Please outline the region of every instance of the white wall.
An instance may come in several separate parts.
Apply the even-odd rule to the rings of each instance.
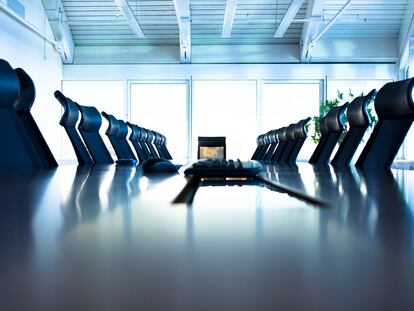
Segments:
[[[32,111],[35,119],[54,154],[58,159],[60,156],[60,137],[61,133],[59,123],[61,115],[61,109],[59,104],[53,95],[54,91],[61,88],[62,72],[62,64],[60,56],[51,46],[42,39],[12,19],[0,10],[0,58],[9,62],[13,68],[21,67],[29,74],[35,83],[36,91],[36,99]],[[40,0],[19,0],[25,6],[26,20],[28,21],[41,31],[48,34],[52,39],[53,37],[43,6]]]

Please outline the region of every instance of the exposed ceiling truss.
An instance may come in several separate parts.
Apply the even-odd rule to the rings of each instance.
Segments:
[[[275,38],[279,38],[283,37],[289,27],[293,21],[300,8],[304,2],[304,0],[293,0],[290,5],[284,16],[277,29],[274,35]]]
[[[136,17],[134,13],[131,9],[129,5],[127,0],[115,0],[115,2],[122,13],[125,17],[128,23],[135,34],[140,38],[144,38],[145,36]]]
[[[222,32],[221,36],[223,37],[221,38],[230,38],[237,8],[237,0],[227,0],[224,18]]]
[[[180,59],[181,63],[191,63],[191,30],[190,11],[190,7],[189,0],[173,0],[175,10],[179,29],[180,51]]]
[[[75,46],[82,47],[82,54],[92,47],[95,52],[102,50],[102,55],[123,55],[139,62],[145,59],[139,55],[171,55],[166,61],[197,62],[200,56],[209,57],[214,62],[226,57],[215,53],[246,53],[243,59],[255,61],[258,56],[262,62],[273,49],[276,55],[291,55],[287,59],[291,62],[329,61],[328,56],[338,62],[338,55],[345,54],[337,49],[347,47],[350,56],[355,51],[369,56],[369,52],[361,50],[360,42],[375,42],[370,46],[392,45],[397,41],[402,45],[407,46],[401,35],[402,24],[412,19],[407,12],[408,3],[414,0],[236,0],[103,0],[97,1],[75,0],[58,0],[63,3],[63,7]],[[128,55],[123,47],[128,47],[129,51],[138,51],[138,56]],[[335,48],[329,48],[331,40],[335,40]],[[350,46],[355,48],[351,53]],[[56,0],[43,0],[53,2]]]

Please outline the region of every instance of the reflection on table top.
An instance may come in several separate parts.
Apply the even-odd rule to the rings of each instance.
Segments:
[[[55,309],[61,305],[75,310],[87,308],[181,310],[203,309],[252,310],[299,309],[336,310],[355,309],[413,310],[414,262],[413,249],[414,225],[413,202],[414,171],[362,172],[352,168],[313,167],[306,164],[295,166],[267,166],[263,177],[276,183],[286,185],[329,202],[329,207],[319,208],[283,193],[258,186],[204,186],[199,189],[192,205],[170,203],[187,182],[183,175],[143,176],[139,168],[106,166],[84,169],[73,166],[61,166],[55,170],[29,173],[0,173],[0,268],[2,280],[0,310],[23,308]]]

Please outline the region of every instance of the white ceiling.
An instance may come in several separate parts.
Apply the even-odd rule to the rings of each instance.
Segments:
[[[216,46],[239,45],[248,45],[252,46],[269,45],[280,46],[285,45],[300,44],[307,8],[312,1],[323,1],[322,21],[319,26],[319,31],[323,29],[327,24],[344,5],[348,0],[304,0],[298,12],[282,38],[274,38],[275,32],[293,0],[238,0],[233,26],[230,38],[221,38],[227,0],[189,0],[191,33],[191,45],[195,47],[209,45]],[[180,33],[175,10],[173,0],[127,0],[145,36],[141,39],[132,31],[130,26],[114,0],[89,1],[85,0],[62,0],[74,42],[76,47],[103,47],[126,46],[132,47],[147,46],[180,46]],[[409,0],[353,0],[350,5],[328,31],[323,35],[322,39],[397,39],[401,30]]]

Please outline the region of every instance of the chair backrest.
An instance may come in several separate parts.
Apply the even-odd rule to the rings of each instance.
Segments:
[[[345,128],[344,122],[343,115],[349,103],[345,103],[344,105],[337,107],[331,109],[324,118],[321,119],[320,127],[322,135],[321,139],[316,148],[309,162],[309,163],[314,164],[328,164],[332,153],[342,134]]]
[[[143,150],[141,145],[140,142],[141,132],[138,126],[129,122],[125,123],[130,127],[131,131],[129,138],[138,156],[139,162],[143,163],[142,162],[149,158]]]
[[[159,158],[159,156],[157,152],[154,147],[153,143],[154,137],[152,130],[143,128],[143,130],[147,133],[145,141],[150,152],[152,156],[152,157]]]
[[[47,143],[44,138],[31,113],[31,109],[34,102],[36,93],[34,83],[28,74],[22,68],[17,68],[15,71],[18,77],[20,84],[20,91],[15,103],[15,108],[18,116],[26,132],[26,134],[29,138],[28,144],[31,144],[34,151],[33,156],[35,161],[39,163],[39,168],[45,169],[57,167],[58,165]]]
[[[79,165],[93,165],[94,163],[85,145],[76,128],[76,125],[79,119],[80,112],[77,106],[71,99],[66,97],[59,91],[55,91],[54,95],[55,97],[63,107],[63,114],[59,123],[65,130],[74,149]]]
[[[139,126],[140,134],[139,143],[147,158],[152,158],[153,156],[150,151],[146,142],[147,141],[147,137],[148,133],[147,132],[144,128],[140,127]]]
[[[410,128],[414,118],[414,103],[413,96],[414,78],[404,80],[385,84],[377,93],[374,104],[378,117],[378,121],[369,139],[355,165],[365,169],[389,169]]]
[[[122,120],[118,120],[119,128],[118,133],[117,131],[117,136],[119,143],[120,146],[126,159],[130,159],[137,160],[137,159],[130,146],[127,140],[128,132],[128,127],[126,123]]]
[[[299,153],[302,148],[304,143],[308,137],[307,126],[308,122],[312,119],[309,116],[308,118],[301,120],[295,125],[294,130],[295,142],[294,146],[291,151],[286,160],[289,163],[295,163],[297,159]]]
[[[118,159],[125,159],[127,158],[123,151],[117,136],[120,126],[119,121],[112,115],[105,113],[107,112],[101,112],[102,116],[108,121],[108,127],[105,132],[105,133],[109,140],[115,152]]]
[[[332,165],[341,166],[349,165],[355,153],[363,138],[363,137],[371,122],[367,106],[374,98],[377,90],[373,90],[365,96],[361,96],[354,99],[349,105],[347,111],[347,120],[349,125],[349,129],[331,162]]]
[[[95,164],[110,164],[114,163],[112,158],[99,133],[100,128],[102,123],[102,119],[100,114],[96,108],[88,106],[77,105],[81,113],[81,120],[78,126],[79,131],[88,149],[90,154],[93,159]]]
[[[295,133],[296,123],[295,124],[291,124],[287,127],[286,132],[286,136],[287,142],[282,154],[280,155],[279,160],[281,162],[287,162],[292,151],[295,145],[296,141]]]
[[[258,160],[265,160],[270,148],[271,148],[272,134],[272,130],[270,130],[263,135],[263,140],[264,144],[260,154],[258,156]]]
[[[262,146],[262,140],[263,134],[260,134],[257,138],[256,140],[257,146],[251,158],[253,160],[257,160],[258,158],[259,153],[261,152]]]
[[[276,162],[280,161],[280,158],[284,151],[286,147],[288,141],[287,132],[287,127],[283,127],[279,129],[278,133],[279,143],[276,148],[275,151],[272,156],[271,161]]]
[[[20,81],[17,74],[7,61],[0,59],[0,144],[1,148],[0,155],[0,170],[29,170],[42,168],[39,159],[36,159],[37,152],[30,142],[30,138],[27,134],[27,131],[22,124],[17,114],[15,104],[16,100],[19,96],[20,88]]]
[[[264,160],[267,161],[271,160],[272,157],[279,142],[278,131],[276,128],[275,130],[271,130],[269,133],[270,145],[264,157]]]
[[[155,131],[153,131],[154,137],[154,145],[157,151],[161,158],[167,159],[167,156],[163,148],[162,143],[162,139],[161,134]]]
[[[172,158],[172,157],[167,147],[167,138],[163,135],[161,133],[161,145],[166,155],[166,158],[171,160]]]

